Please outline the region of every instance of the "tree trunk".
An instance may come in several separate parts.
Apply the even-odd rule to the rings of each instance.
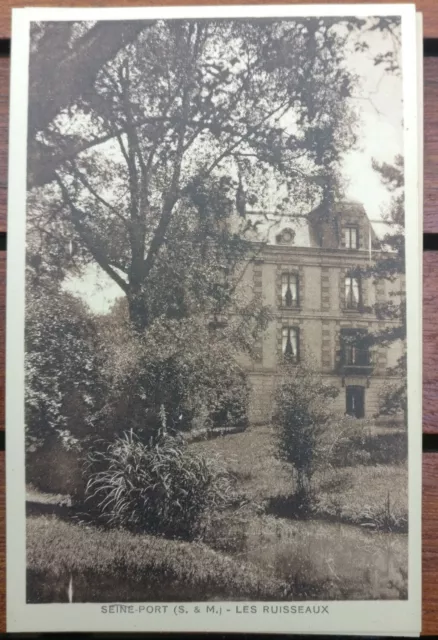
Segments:
[[[149,324],[149,313],[147,304],[141,291],[137,289],[137,292],[128,294],[128,301],[129,317],[136,332],[143,335]]]

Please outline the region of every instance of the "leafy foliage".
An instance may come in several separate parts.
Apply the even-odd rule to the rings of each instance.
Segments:
[[[31,27],[30,90],[29,99],[32,105],[29,121],[30,137],[29,155],[30,161],[29,186],[41,185],[53,181],[55,170],[68,159],[74,158],[87,149],[99,143],[99,139],[88,138],[83,132],[64,134],[62,144],[56,150],[47,145],[48,141],[34,136],[38,132],[45,132],[57,116],[72,113],[81,106],[84,96],[90,95],[100,72],[129,44],[137,39],[140,33],[152,27],[151,21],[126,21],[121,25],[104,21],[95,24],[87,22],[52,23],[34,22]],[[385,48],[374,55],[374,65],[383,67],[386,73],[400,73],[399,53],[400,45],[400,20],[395,17],[371,17],[363,19],[349,17],[324,20],[326,29],[347,29],[350,40],[350,51],[371,54],[368,36],[380,30]]]
[[[355,81],[343,63],[347,35],[333,25],[315,19],[230,21],[154,21],[138,33],[135,40],[103,64],[96,76],[93,67],[87,92],[78,92],[75,106],[39,134],[38,141],[48,149],[66,148],[73,137],[74,147],[83,151],[66,155],[52,174],[52,182],[34,191],[28,219],[45,243],[65,248],[65,236],[73,239],[77,264],[92,260],[116,282],[127,297],[131,319],[141,333],[156,317],[154,288],[157,281],[161,292],[166,291],[160,273],[167,270],[168,255],[190,247],[195,257],[222,234],[222,245],[232,247],[236,233],[246,229],[246,208],[264,208],[269,185],[278,184],[280,212],[292,198],[297,213],[321,199],[335,198],[339,184],[339,165],[342,153],[354,143],[353,116],[347,101]],[[168,289],[172,305],[188,289],[183,267],[181,283]],[[84,36],[70,37],[71,50],[80,45]],[[174,242],[181,224],[186,242]],[[100,28],[99,39],[111,38],[111,31]],[[188,299],[176,304],[178,313],[187,308]],[[215,235],[207,223],[212,216],[216,218]],[[224,269],[230,269],[229,259],[221,262]],[[31,102],[31,116],[39,106]],[[47,66],[59,66],[51,57]],[[57,210],[55,218],[48,211]]]
[[[227,21],[155,21],[142,25],[35,25],[32,34],[31,96],[30,105],[31,138],[29,163],[28,230],[37,257],[47,256],[48,272],[61,280],[67,275],[80,274],[86,265],[95,265],[117,284],[126,302],[126,309],[114,309],[121,326],[99,317],[98,331],[104,356],[102,375],[109,390],[99,410],[99,420],[110,436],[128,428],[152,437],[160,427],[159,409],[165,405],[169,430],[187,430],[200,415],[212,426],[246,424],[247,383],[235,360],[238,351],[250,352],[269,315],[260,300],[246,300],[236,293],[250,257],[250,246],[244,239],[248,224],[246,210],[266,207],[265,194],[276,184],[279,192],[278,211],[289,214],[291,198],[297,213],[323,198],[335,198],[339,188],[339,165],[343,152],[355,142],[354,118],[348,102],[355,80],[343,64],[348,35],[331,23],[307,18],[293,20]],[[42,117],[38,95],[38,78],[60,76],[66,91],[52,100],[56,117]],[[89,71],[72,63],[82,46],[100,49]],[[50,41],[58,44],[60,59],[44,55]],[[34,146],[45,149],[43,163]],[[75,76],[82,78],[74,96]]]
[[[181,436],[171,436],[163,431],[154,443],[145,444],[131,433],[118,438],[104,450],[91,454],[86,505],[95,510],[97,519],[114,526],[123,526],[131,529],[183,539],[192,539],[199,534],[203,515],[207,512],[224,508],[233,498],[232,486],[228,475],[215,460],[196,455],[187,448]]]
[[[390,493],[388,490],[387,498],[385,504],[379,507],[368,505],[363,514],[363,519],[362,526],[379,531],[390,532],[400,532],[407,533],[408,529],[408,519],[406,514],[400,515],[396,514],[392,509]]]
[[[359,420],[350,416],[344,416],[342,417],[336,417],[328,422],[325,426],[324,432],[318,444],[319,453],[326,466],[354,466],[360,464],[365,464],[372,463],[373,459],[369,451],[365,446],[366,442],[371,439],[370,432],[372,428],[372,423],[366,420]]]
[[[96,426],[97,415],[102,403],[104,387],[100,372],[100,357],[94,321],[81,301],[69,294],[53,288],[48,296],[39,296],[35,290],[28,288],[26,312],[26,350],[25,365],[26,387],[25,410],[27,449],[34,450],[48,440],[61,438],[67,447],[78,446],[80,441],[92,436]]]
[[[331,421],[327,424],[319,444],[319,456],[328,466],[339,467],[353,467],[357,465],[398,464],[406,462],[407,456],[407,435],[405,431],[394,427],[379,428],[374,425],[372,421],[366,420],[360,420],[346,416]]]
[[[120,433],[120,424],[147,439],[155,435],[161,426],[160,409],[163,404],[166,409],[167,429],[172,432],[189,430],[195,425],[199,428],[246,426],[249,395],[247,377],[237,362],[237,354],[243,350],[251,351],[254,339],[266,324],[265,311],[256,319],[250,311],[250,318],[246,318],[244,310],[222,325],[210,323],[208,317],[179,319],[158,318],[151,325],[145,335],[139,336],[130,323],[126,302],[120,301],[111,313],[100,318],[100,336],[105,357],[105,365],[102,373],[111,392],[102,413],[102,420],[106,421],[108,433]]]
[[[335,398],[340,391],[337,387],[325,385],[319,375],[308,369],[304,369],[291,367],[284,377],[276,392],[274,422],[278,429],[278,444],[280,457],[292,464],[296,473],[296,497],[302,504],[304,509],[308,508],[311,490],[311,480],[316,468],[318,445],[331,414],[329,407],[329,400]]]
[[[378,345],[386,347],[397,341],[406,342],[406,300],[405,277],[405,225],[404,188],[404,164],[402,156],[397,156],[392,164],[373,162],[373,167],[379,174],[382,182],[392,195],[386,218],[389,229],[382,242],[382,250],[374,264],[370,269],[368,275],[377,280],[395,284],[389,295],[390,299],[384,302],[375,304],[375,310],[377,318],[384,323],[384,328],[369,336],[371,345]],[[380,413],[388,415],[398,415],[403,412],[406,421],[407,401],[407,366],[406,355],[403,343],[403,352],[394,366],[386,371],[397,380],[382,392],[380,400]]]

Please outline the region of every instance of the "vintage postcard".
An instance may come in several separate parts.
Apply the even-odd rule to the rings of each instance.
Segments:
[[[421,32],[414,5],[264,6],[126,9],[22,9],[13,11],[9,196],[7,327],[7,614],[9,631],[171,631],[419,635],[421,619],[421,285]]]

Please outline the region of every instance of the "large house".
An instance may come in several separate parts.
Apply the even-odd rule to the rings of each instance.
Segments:
[[[248,372],[252,386],[251,419],[253,423],[265,422],[271,418],[274,386],[286,363],[310,365],[322,374],[328,383],[340,386],[335,409],[358,418],[374,416],[379,413],[382,392],[391,380],[390,369],[395,366],[404,349],[401,341],[386,347],[366,346],[365,335],[381,330],[388,323],[377,320],[374,304],[392,299],[404,284],[399,278],[392,282],[386,279],[363,278],[360,274],[376,257],[381,249],[375,229],[361,204],[353,202],[341,202],[329,213],[317,209],[302,217],[289,217],[251,213],[254,222],[259,222],[259,237],[254,236],[254,259],[245,271],[244,286],[250,289],[273,309],[274,319],[258,342],[255,358],[243,357],[243,364]]]

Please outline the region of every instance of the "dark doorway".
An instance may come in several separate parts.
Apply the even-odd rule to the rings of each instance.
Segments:
[[[346,413],[357,418],[363,418],[365,415],[365,388],[362,386],[346,386]]]

